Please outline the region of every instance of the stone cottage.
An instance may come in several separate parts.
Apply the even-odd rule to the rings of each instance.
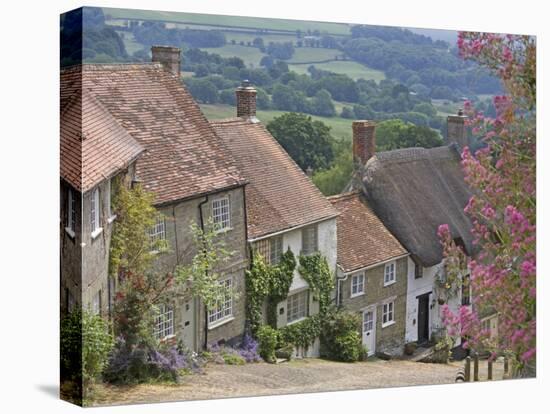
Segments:
[[[80,305],[104,316],[110,315],[114,286],[108,275],[108,256],[112,226],[115,219],[111,204],[111,181],[118,175],[130,181],[134,174],[136,160],[145,150],[125,129],[120,126],[104,105],[87,90],[77,87],[82,81],[81,70],[70,70],[62,74],[61,106],[60,145],[60,203],[61,305],[62,315]]]
[[[256,90],[247,82],[237,89],[237,117],[218,121],[212,121],[212,125],[236,161],[238,168],[249,182],[245,189],[248,242],[252,250],[260,252],[268,264],[276,264],[283,253],[290,248],[296,257],[301,254],[306,255],[318,252],[325,256],[331,269],[336,267],[336,246],[337,242],[336,219],[338,213],[275,139],[256,117]],[[277,305],[277,327],[282,327],[299,321],[318,312],[318,303],[309,292],[309,287],[296,270],[287,299]],[[308,349],[307,356],[318,355],[318,343]]]
[[[232,291],[244,292],[244,272],[248,265],[247,233],[244,188],[247,182],[237,167],[235,161],[202,113],[200,109],[180,80],[180,49],[168,47],[152,47],[154,63],[134,64],[84,64],[62,70],[61,78],[62,122],[78,139],[80,124],[90,124],[100,142],[104,142],[116,133],[132,143],[133,152],[113,162],[119,170],[128,171],[131,180],[138,181],[155,196],[155,206],[160,212],[156,224],[150,231],[150,239],[166,239],[170,252],[158,255],[155,266],[158,271],[171,272],[177,265],[190,263],[195,253],[190,226],[193,222],[203,226],[209,219],[216,224],[228,250],[234,252],[229,263],[219,270],[224,275],[221,281]],[[109,206],[108,180],[114,172],[98,170],[92,165],[82,165],[84,174],[97,174],[97,179],[84,187],[78,185],[79,172],[71,172],[74,182],[68,181],[69,173],[63,171],[64,166],[78,161],[78,148],[62,160],[62,188],[67,181],[73,189],[84,194],[82,198],[82,224],[75,225],[75,232],[81,232],[71,248],[75,256],[82,252],[82,262],[62,259],[62,280],[82,279],[87,286],[82,287],[82,304],[86,306],[100,288],[101,294],[109,277],[116,286],[116,275],[106,275],[110,232],[98,228],[107,229],[110,221],[117,219],[107,214]],[[161,304],[155,332],[159,339],[180,338],[190,349],[199,349],[208,342],[229,341],[241,335],[244,329],[244,295],[229,295],[208,313],[198,299],[179,294],[174,303]],[[95,110],[93,120],[87,111],[81,114],[75,109],[70,120],[63,109],[81,95],[97,104],[101,111]],[[113,138],[106,146],[100,146],[92,156],[99,160],[110,150],[118,149],[121,144]],[[66,216],[70,202],[62,202],[62,217]],[[88,282],[88,270],[102,273]],[[82,144],[88,139],[86,128],[82,128]],[[139,154],[133,169],[130,162]],[[71,242],[66,237],[62,249]]]
[[[407,285],[409,266],[409,254],[401,244],[388,230],[372,210],[360,192],[356,191],[329,197],[330,201],[340,214],[337,220],[338,248],[337,260],[336,299],[337,306],[359,314],[362,320],[361,329],[363,345],[367,347],[369,356],[378,353],[394,355],[402,355],[405,338],[407,294]]]
[[[356,166],[353,185],[364,194],[370,206],[386,227],[410,253],[409,266],[414,270],[408,272],[405,341],[410,342],[415,341],[422,343],[429,341],[433,334],[440,334],[444,329],[440,316],[440,304],[447,303],[454,311],[462,304],[462,294],[460,290],[454,297],[447,297],[440,287],[446,280],[440,241],[437,235],[439,225],[448,223],[453,238],[468,254],[472,254],[471,222],[463,211],[471,194],[464,180],[461,169],[459,149],[466,145],[465,117],[460,114],[449,118],[449,145],[429,149],[411,148],[380,152],[375,151],[375,123],[366,121],[354,123],[354,129],[361,133],[354,133],[353,149]]]

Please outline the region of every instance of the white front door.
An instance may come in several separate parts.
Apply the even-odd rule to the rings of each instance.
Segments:
[[[367,347],[369,357],[375,353],[376,342],[375,341],[376,317],[376,307],[370,307],[363,311],[362,335],[363,341],[362,339],[363,345]]]
[[[182,324],[181,328],[182,330],[181,337],[186,347],[190,349],[195,351],[195,310],[194,301],[191,297],[190,299],[184,301],[182,311]]]

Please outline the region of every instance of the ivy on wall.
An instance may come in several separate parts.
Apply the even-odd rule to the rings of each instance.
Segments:
[[[251,269],[246,271],[246,288],[247,304],[246,302],[247,315],[251,333],[255,336],[262,323],[262,310],[263,304],[266,299],[268,304],[267,315],[269,324],[276,329],[276,305],[287,297],[293,278],[293,273],[296,267],[296,260],[292,252],[289,248],[282,256],[280,261],[277,265],[273,266],[266,264],[262,256],[257,251],[254,255]]]
[[[302,278],[307,282],[314,297],[314,299],[319,301],[319,314],[322,316],[326,315],[331,302],[331,294],[333,287],[333,275],[330,269],[326,258],[318,252],[308,256],[299,256],[299,263],[300,265],[298,270]]]

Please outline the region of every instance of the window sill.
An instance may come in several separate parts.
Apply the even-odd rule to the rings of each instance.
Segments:
[[[391,321],[386,323],[384,325],[384,323],[380,326],[383,328],[385,328],[391,326],[395,324],[395,321]]]
[[[107,219],[108,224],[110,224],[114,221],[115,221],[117,217],[116,213],[115,215],[113,215]]]
[[[234,320],[236,318],[233,316],[229,316],[225,318],[217,321],[211,324],[209,323],[208,329],[209,331],[211,330],[219,327]]]
[[[384,287],[390,286],[396,283],[396,280],[394,280],[387,283],[384,283]]]
[[[170,340],[176,337],[176,335],[175,334],[171,334],[166,336],[161,339],[158,340],[161,342],[165,342]]]
[[[363,292],[352,294],[350,295],[350,299],[362,296],[366,293],[363,290]]]
[[[234,229],[232,227],[228,227],[226,228],[220,229],[215,231],[215,234],[221,234],[226,233]]]
[[[65,231],[73,240],[75,237],[75,233],[71,228],[67,227],[65,227]]]
[[[290,322],[287,322],[286,326],[289,326],[300,322],[308,318],[306,317],[308,316],[305,316]]]
[[[96,239],[103,231],[103,228],[101,227],[97,229],[91,233],[91,237],[92,239]]]

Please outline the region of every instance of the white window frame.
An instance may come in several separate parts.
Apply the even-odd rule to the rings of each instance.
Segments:
[[[318,228],[317,224],[313,224],[302,228],[301,234],[302,242],[301,255],[311,255],[319,251],[318,234]],[[308,240],[307,244],[305,235],[309,233],[307,232],[312,232],[313,236],[313,241]],[[313,246],[308,246],[310,244]],[[309,248],[312,247],[312,249]]]
[[[107,201],[107,213],[108,218],[107,220],[109,224],[113,222],[116,218],[116,214],[114,214],[112,207],[112,178],[107,181],[106,197]]]
[[[161,240],[166,240],[166,225],[165,216],[159,212],[159,214],[157,215],[155,224],[149,229],[150,252],[155,253],[160,250],[154,248],[153,245],[156,241]]]
[[[92,190],[90,201],[90,215],[91,237],[96,238],[103,230],[100,224],[100,199],[99,188],[96,188]]]
[[[384,286],[388,286],[396,282],[396,261],[392,261],[387,263],[384,265]]]
[[[389,301],[382,304],[382,328],[395,324],[395,301],[393,300]]]
[[[161,341],[174,336],[174,309],[172,305],[161,304],[158,308],[158,313],[155,318],[154,335],[157,339]]]
[[[287,318],[287,325],[289,325],[300,321],[304,319],[308,316],[309,300],[309,292],[307,289],[288,295],[287,300],[286,308]]]
[[[97,293],[93,296],[91,310],[93,314],[97,315],[101,315],[102,296],[101,298],[102,292],[100,288]]]
[[[350,290],[351,288],[350,297],[352,298],[363,295],[365,292],[364,285],[365,287],[365,272],[360,272],[362,273],[357,273],[353,275],[352,274]]]
[[[212,210],[212,221],[215,227],[215,232],[222,232],[227,231],[231,229],[231,208],[229,196],[225,196],[214,199],[211,206]]]
[[[74,191],[72,188],[68,188],[67,195],[67,220],[65,229],[71,238],[75,238],[76,220],[76,203],[77,197],[76,199]]]
[[[229,321],[234,319],[233,312],[233,280],[232,276],[225,279],[219,281],[220,284],[224,285],[225,293],[224,298],[218,301],[214,307],[208,311],[208,325],[210,329],[214,328]]]

